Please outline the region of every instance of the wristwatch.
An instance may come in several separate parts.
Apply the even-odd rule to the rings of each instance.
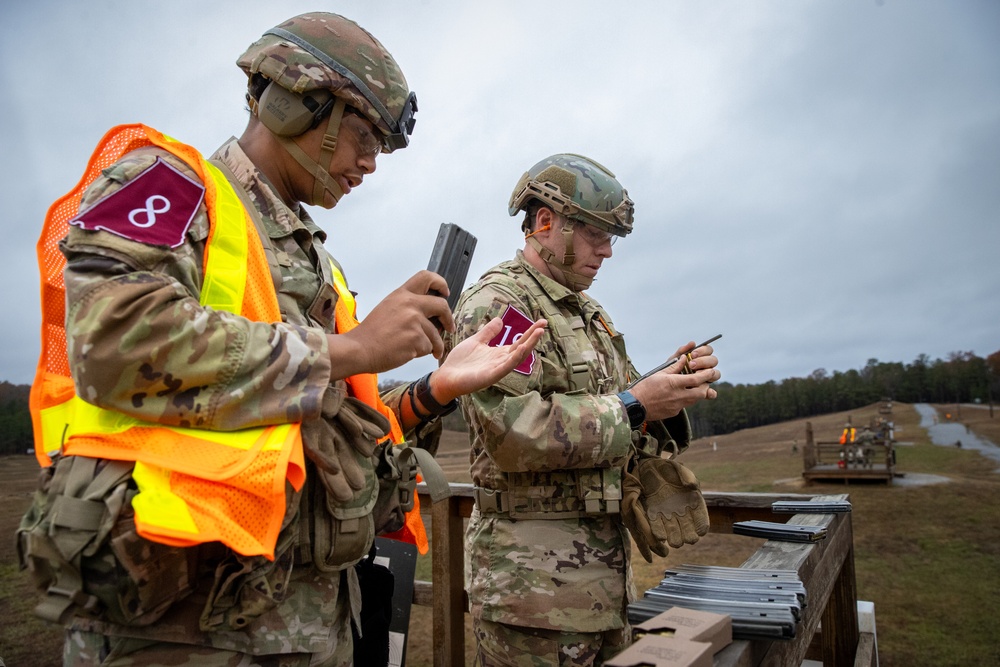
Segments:
[[[627,416],[628,416],[631,429],[635,430],[641,427],[646,421],[646,409],[636,397],[630,392],[626,390],[618,393],[618,396],[625,406]]]

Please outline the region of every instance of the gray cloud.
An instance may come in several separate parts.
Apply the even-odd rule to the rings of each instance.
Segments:
[[[636,232],[618,244],[591,292],[609,309],[640,369],[655,366],[684,342],[724,333],[716,346],[725,380],[743,384],[863,366],[869,358],[910,363],[921,353],[936,358],[961,349],[985,356],[1000,348],[1000,273],[995,256],[1000,245],[1000,6],[988,0],[885,2],[630,2],[427,2],[342,2],[335,9],[374,32],[400,62],[421,104],[412,147],[379,160],[378,172],[334,210],[315,213],[360,297],[363,312],[425,264],[439,222],[457,222],[479,237],[473,277],[519,248],[518,221],[507,216],[506,201],[520,173],[543,156],[564,150],[589,155],[615,171],[636,202]],[[0,192],[5,211],[2,263],[10,321],[0,336],[0,379],[29,383],[38,353],[38,312],[34,245],[46,207],[75,183],[100,135],[119,122],[144,122],[209,152],[244,126],[243,77],[234,60],[265,28],[315,6],[300,2],[40,2],[0,8],[0,82],[8,92],[0,132],[4,150]],[[404,379],[434,368],[426,358],[387,375]]]

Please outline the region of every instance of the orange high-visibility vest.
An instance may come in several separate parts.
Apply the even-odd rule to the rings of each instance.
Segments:
[[[373,374],[355,375],[347,379],[351,393],[364,402],[375,407],[388,418],[390,425],[389,437],[394,444],[401,444],[404,440],[402,430],[395,415],[381,400],[377,385],[377,376]],[[356,311],[356,301],[347,286],[345,278],[337,266],[331,262],[334,287],[339,295],[335,308],[335,321],[337,333],[345,333],[358,326]],[[427,554],[429,545],[424,524],[420,512],[419,498],[414,494],[414,507],[405,516],[404,526],[399,530],[384,536],[416,545],[420,554]],[[419,474],[416,481],[422,481]]]
[[[140,491],[133,499],[137,532],[148,540],[182,547],[217,540],[243,555],[272,557],[286,507],[285,480],[298,490],[306,479],[299,424],[284,424],[227,432],[175,427],[141,420],[89,404],[76,396],[66,353],[64,259],[57,246],[77,212],[84,190],[101,172],[133,149],[154,145],[175,154],[194,170],[205,187],[204,202],[211,222],[203,262],[202,305],[239,314],[256,321],[275,322],[282,319],[262,244],[252,221],[226,177],[192,148],[138,123],[110,129],[98,145],[79,184],[50,207],[37,248],[42,284],[42,350],[30,399],[37,456],[41,465],[51,465],[50,452],[135,462],[133,477]]]
[[[285,509],[285,480],[298,490],[306,479],[299,424],[286,424],[224,432],[174,427],[140,420],[89,404],[76,396],[66,353],[64,259],[57,246],[77,212],[86,187],[105,169],[132,150],[153,144],[176,155],[192,168],[203,183],[210,227],[204,258],[201,304],[240,314],[255,321],[280,322],[280,312],[264,250],[252,220],[224,175],[192,148],[138,123],[112,128],[99,143],[79,184],[50,207],[37,249],[42,282],[42,350],[31,395],[31,409],[38,461],[44,466],[51,465],[50,452],[136,462],[133,477],[141,491],[133,500],[138,534],[153,541],[180,546],[219,540],[243,555],[264,555],[271,559]],[[380,400],[374,374],[347,378],[353,394],[390,417],[394,436],[403,439],[394,415]]]
[[[846,444],[855,442],[856,429],[852,427],[845,427],[839,440],[839,444]]]

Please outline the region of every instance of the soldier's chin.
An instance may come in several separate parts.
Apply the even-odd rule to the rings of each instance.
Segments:
[[[324,190],[321,202],[314,204],[328,210],[334,208],[337,204],[339,200],[331,190]]]

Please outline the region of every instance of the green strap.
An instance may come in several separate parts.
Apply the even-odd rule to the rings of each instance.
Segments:
[[[401,498],[401,504],[405,507],[412,507],[412,495],[415,489],[416,468],[419,467],[431,496],[432,502],[437,502],[451,495],[450,486],[440,466],[428,450],[417,447],[400,447],[396,457],[399,465],[401,477],[400,487],[402,491]]]

